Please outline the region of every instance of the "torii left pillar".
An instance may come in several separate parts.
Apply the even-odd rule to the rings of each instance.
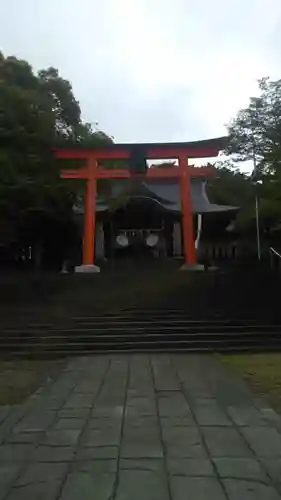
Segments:
[[[95,241],[94,234],[95,236],[96,213],[96,202],[97,182],[96,177],[97,161],[95,157],[90,157],[87,161],[88,163],[86,168],[88,172],[86,179],[85,195],[84,204],[84,231],[83,254],[83,265],[93,265],[95,257]]]
[[[191,195],[190,170],[188,167],[188,160],[185,155],[179,156],[180,186],[182,217],[183,250],[185,261],[185,265],[191,267],[196,264],[196,253],[193,230],[193,221],[192,210]]]

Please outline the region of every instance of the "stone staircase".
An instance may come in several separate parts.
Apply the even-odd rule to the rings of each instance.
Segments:
[[[173,269],[151,270],[147,273],[139,271],[126,276],[117,273],[95,276],[68,277],[64,291],[43,306],[20,310],[12,317],[7,314],[0,333],[0,347],[2,356],[53,356],[80,355],[84,353],[126,352],[244,351],[275,350],[281,348],[281,309],[279,295],[281,284],[278,277],[263,269],[249,269],[233,268],[214,272],[180,273]]]

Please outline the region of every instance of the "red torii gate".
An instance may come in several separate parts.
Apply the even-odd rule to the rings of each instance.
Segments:
[[[96,179],[110,179],[139,177],[143,175],[133,173],[125,169],[106,169],[98,166],[98,160],[119,159],[129,159],[134,147],[142,148],[145,152],[147,159],[178,159],[178,167],[149,169],[144,177],[153,178],[178,178],[180,183],[182,215],[183,244],[185,263],[191,266],[196,263],[196,254],[193,233],[193,228],[190,181],[191,177],[204,177],[213,175],[214,169],[210,167],[203,167],[197,168],[188,166],[188,158],[200,158],[215,157],[224,146],[226,138],[222,137],[214,139],[184,143],[114,144],[101,147],[93,147],[87,148],[79,145],[68,148],[55,148],[55,156],[59,159],[82,159],[86,161],[86,167],[79,169],[61,171],[61,177],[65,179],[86,179],[86,184],[84,220],[83,265],[94,265],[94,253],[96,206]]]

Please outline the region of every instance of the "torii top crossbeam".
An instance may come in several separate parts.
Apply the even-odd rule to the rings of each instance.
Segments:
[[[90,265],[94,263],[94,244],[96,204],[96,179],[125,178],[137,176],[128,169],[106,169],[98,165],[98,160],[119,159],[129,159],[135,148],[142,149],[147,159],[178,159],[178,166],[174,166],[147,170],[145,176],[149,178],[179,178],[181,191],[183,240],[185,262],[192,266],[196,261],[196,257],[193,234],[193,228],[191,204],[190,183],[190,177],[204,177],[212,175],[213,169],[209,167],[196,168],[188,166],[188,158],[203,158],[216,157],[226,144],[226,137],[190,142],[165,143],[111,144],[105,146],[87,147],[80,144],[66,148],[55,148],[55,156],[59,159],[84,159],[86,163],[85,167],[73,170],[64,170],[60,173],[62,178],[75,179],[86,179],[84,231],[83,264]]]

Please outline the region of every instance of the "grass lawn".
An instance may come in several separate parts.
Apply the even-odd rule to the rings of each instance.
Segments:
[[[21,403],[23,401],[31,394],[47,379],[56,377],[60,372],[63,366],[63,360],[15,360],[3,361],[0,361],[0,405],[9,405]]]
[[[220,359],[225,362],[239,374],[251,387],[254,391],[266,398],[270,405],[278,411],[281,412],[281,353],[267,353],[265,354],[241,354],[221,355]]]

